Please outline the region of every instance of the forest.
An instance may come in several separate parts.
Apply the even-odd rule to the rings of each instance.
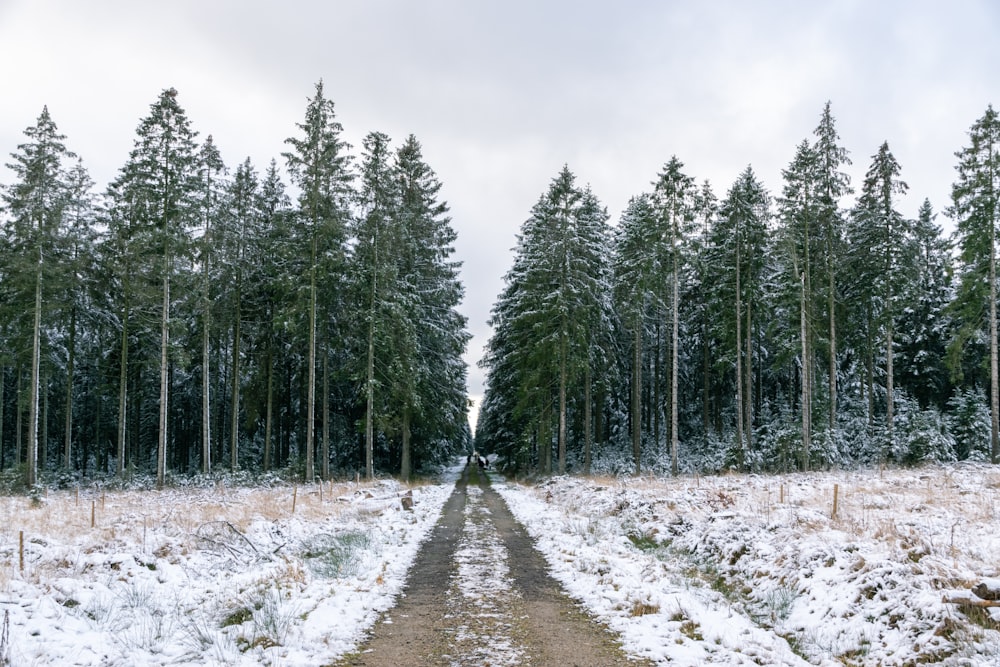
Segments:
[[[481,364],[488,380],[476,432],[477,448],[497,453],[510,469],[548,473],[582,472],[783,471],[963,460],[1000,462],[998,427],[996,232],[1000,208],[1000,120],[991,105],[968,131],[968,145],[956,148],[951,200],[942,212],[954,225],[948,235],[927,198],[913,220],[898,212],[899,201],[909,188],[887,142],[874,149],[862,183],[853,185],[845,169],[852,161],[837,132],[830,102],[826,104],[814,133],[799,144],[772,193],[748,165],[720,199],[708,182],[699,183],[676,156],[669,158],[646,192],[631,197],[616,225],[590,186],[581,186],[567,165],[554,177],[520,228],[513,261],[491,313],[493,333]]]
[[[133,148],[112,182],[100,193],[45,107],[10,158],[11,182],[0,187],[0,476],[8,488],[37,488],[38,483],[74,484],[83,479],[148,480],[160,487],[192,475],[271,473],[306,481],[390,472],[404,478],[468,448],[465,350],[467,320],[456,310],[463,296],[448,205],[439,198],[441,184],[412,134],[397,147],[383,132],[366,135],[359,158],[353,154],[320,81],[280,158],[291,183],[285,183],[276,158],[261,171],[248,159],[230,169],[210,135],[199,138],[173,89],[164,90],[137,125]]]

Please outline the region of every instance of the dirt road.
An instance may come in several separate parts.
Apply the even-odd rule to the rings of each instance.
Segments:
[[[574,602],[564,595],[549,574],[543,558],[533,546],[522,526],[515,521],[501,497],[490,487],[488,477],[471,466],[463,472],[432,533],[419,552],[397,606],[385,613],[359,650],[336,663],[338,667],[391,667],[443,665],[458,667],[496,667],[516,665],[539,667],[611,667],[619,665],[647,665],[651,663],[626,658],[609,630],[587,617]]]

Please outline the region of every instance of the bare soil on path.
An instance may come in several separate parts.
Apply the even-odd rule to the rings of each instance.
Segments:
[[[626,657],[613,633],[586,615],[579,606],[562,592],[522,526],[513,517],[500,495],[490,488],[488,476],[470,466],[465,469],[432,532],[419,551],[397,605],[383,615],[359,650],[336,663],[337,667],[418,667],[429,666],[476,667],[516,665],[539,667],[585,667],[646,666],[650,662]]]

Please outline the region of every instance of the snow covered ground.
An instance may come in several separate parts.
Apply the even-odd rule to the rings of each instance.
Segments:
[[[382,611],[392,605],[419,546],[436,521],[454,484],[403,487],[392,480],[367,484],[344,484],[320,487],[224,488],[120,492],[52,493],[36,508],[27,497],[0,497],[0,666],[99,665],[136,667],[146,665],[325,665],[353,648]],[[413,510],[403,510],[401,496],[412,490]],[[20,534],[24,533],[24,567],[20,562]]]
[[[968,595],[970,586],[1000,571],[1000,470],[991,466],[959,465],[908,470],[760,476],[733,475],[706,478],[597,480],[561,477],[534,487],[496,484],[516,517],[526,525],[566,590],[621,635],[628,650],[663,663],[686,665],[910,665],[915,664],[1000,665],[1000,616],[995,608],[968,615],[942,600],[944,595]],[[837,516],[833,517],[834,486],[837,490]]]
[[[530,487],[491,477],[517,517],[525,523],[568,592],[621,635],[628,652],[679,665],[902,665],[928,663],[980,666],[1000,664],[1000,615],[993,609],[969,616],[941,597],[962,594],[981,579],[1000,576],[1000,469],[979,465],[955,465],[896,471],[842,472],[771,476],[593,479],[558,477]],[[0,665],[325,665],[354,648],[381,611],[392,605],[419,545],[429,532],[454,485],[455,469],[445,484],[406,487],[391,481],[318,487],[216,488],[136,492],[52,492],[36,507],[25,497],[0,497]],[[479,567],[476,554],[492,549],[489,536],[475,536],[473,524],[458,558],[462,567]],[[414,510],[403,509],[399,498],[412,490]],[[24,533],[24,566],[20,565],[20,533]],[[832,518],[834,485],[839,505]]]

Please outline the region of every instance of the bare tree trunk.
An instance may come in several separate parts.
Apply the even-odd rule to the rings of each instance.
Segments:
[[[29,429],[28,433],[25,483],[30,487],[37,483],[38,456],[38,419],[40,376],[40,340],[42,296],[42,260],[41,247],[39,252],[36,275],[36,281],[32,351],[28,425]]]
[[[833,264],[831,259],[828,289],[828,309],[830,340],[829,379],[829,392],[830,396],[828,432],[832,435],[837,425],[837,346],[835,312],[835,282]],[[832,241],[830,250],[832,254]]]
[[[212,467],[210,407],[211,403],[210,360],[210,310],[211,306],[208,294],[208,262],[207,253],[204,260],[203,299],[202,355],[202,471],[205,475],[210,473]]]
[[[316,356],[317,287],[316,282],[317,246],[318,242],[314,234],[312,242],[312,250],[310,274],[309,348],[308,352],[306,442],[305,477],[306,483],[311,483],[315,478],[314,461],[314,433],[315,409]]]
[[[121,355],[119,385],[118,432],[116,473],[119,478],[124,478],[125,469],[126,447],[127,399],[128,324],[129,310],[127,302],[123,308],[122,321]]]
[[[744,465],[744,439],[743,435],[744,421],[744,389],[742,361],[742,315],[740,246],[739,239],[739,230],[737,230],[736,251],[736,288],[735,292],[736,320],[736,408],[737,418],[736,422],[737,460],[737,468],[742,470]]]
[[[66,470],[70,470],[72,466],[73,389],[75,354],[76,326],[76,308],[74,307],[71,312],[69,332],[67,370],[65,404],[64,437],[63,465]]]
[[[411,410],[408,405],[403,411],[402,420],[402,445],[400,473],[403,482],[410,482],[412,468],[411,455]]]
[[[159,418],[157,456],[157,488],[162,489],[165,483],[167,434],[168,400],[169,377],[168,372],[169,320],[170,286],[169,273],[169,261],[165,256],[164,263],[163,292],[163,300],[161,318],[160,390]]]
[[[753,451],[753,422],[754,408],[752,350],[752,308],[750,302],[746,305],[745,368],[745,384],[744,401],[746,417],[745,431],[746,449],[747,454]]]
[[[801,359],[802,373],[802,469],[809,470],[811,431],[811,416],[812,388],[810,354],[808,343],[808,326],[806,288],[806,274],[804,270],[800,277],[801,282],[800,303],[800,326],[802,361]]]
[[[0,471],[4,470],[6,466],[5,451],[3,447],[4,423],[4,413],[5,377],[5,367],[0,364]]]
[[[567,421],[566,417],[567,407],[567,365],[566,356],[567,354],[565,336],[561,342],[560,363],[559,401],[558,432],[558,474],[564,475],[566,471],[566,453]]]
[[[642,370],[640,366],[641,362],[641,317],[637,315],[634,333],[633,350],[632,397],[631,403],[632,425],[632,450],[635,466],[635,475],[638,476],[641,472],[641,376]]]
[[[236,471],[239,467],[239,426],[240,384],[241,313],[240,301],[241,297],[241,288],[237,285],[236,294],[236,308],[232,341],[232,353],[231,426],[230,439],[231,469]]]
[[[271,345],[269,342],[269,347],[267,355],[267,379],[265,423],[263,463],[263,467],[265,471],[270,470],[272,465],[272,443],[273,421],[274,393],[274,375]]]
[[[671,472],[675,477],[679,473],[678,450],[678,364],[679,356],[678,352],[679,324],[679,279],[678,270],[679,266],[678,257],[676,222],[674,222],[673,275],[673,305],[671,345],[672,343],[671,364],[671,416],[670,420],[671,436]]]
[[[374,478],[373,465],[373,452],[374,430],[373,418],[374,402],[374,337],[375,315],[374,311],[376,294],[374,275],[371,296],[369,329],[368,334],[366,391],[365,449],[366,478],[370,480]]]
[[[324,335],[323,366],[322,417],[321,470],[321,475],[323,480],[330,480],[330,430],[329,417],[330,413],[329,398],[329,352],[328,345],[329,335]]]
[[[592,372],[589,361],[585,372],[584,393],[585,391],[584,402],[584,474],[589,476],[591,468],[592,426]]]
[[[991,390],[991,459],[994,464],[1000,463],[1000,381],[998,379],[997,300],[996,278],[996,226],[995,221],[991,221],[990,258],[989,262],[990,286],[990,310],[989,308]]]

